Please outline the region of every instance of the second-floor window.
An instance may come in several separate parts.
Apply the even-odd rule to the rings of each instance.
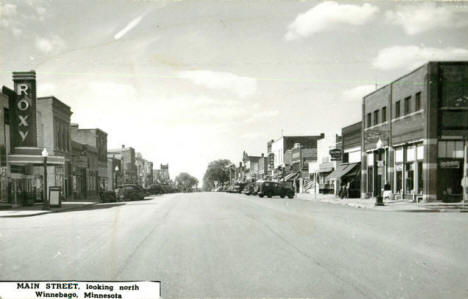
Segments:
[[[395,118],[401,117],[400,116],[400,101],[397,101],[395,104]]]
[[[371,113],[368,113],[367,116],[367,127],[371,127],[372,123],[371,125],[371,117],[372,119]]]
[[[374,113],[374,125],[377,125],[379,122],[379,110],[375,110]]]
[[[383,107],[382,110],[382,121],[383,123],[387,121],[387,107]]]
[[[411,97],[408,97],[404,99],[404,114],[406,115],[410,113],[411,112],[410,107],[411,101]]]
[[[417,92],[419,93],[416,93],[415,98],[415,111],[419,111],[422,107],[421,106],[421,92]]]

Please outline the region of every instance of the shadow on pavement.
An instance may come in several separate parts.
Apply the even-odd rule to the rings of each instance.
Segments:
[[[78,211],[95,210],[105,209],[112,208],[120,206],[125,205],[125,203],[103,203],[99,204],[95,204],[82,206],[76,207],[68,207],[64,209],[51,210],[52,213],[62,213]]]

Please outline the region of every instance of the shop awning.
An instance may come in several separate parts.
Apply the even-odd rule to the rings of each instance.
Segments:
[[[321,168],[317,170],[317,173],[324,173],[331,172],[333,171],[333,167],[328,167],[324,168]]]
[[[11,154],[13,155],[8,155],[8,163],[10,164],[19,165],[34,164],[38,164],[40,165],[44,163],[44,159],[42,156],[38,155],[27,155]],[[65,163],[65,158],[62,156],[48,156],[47,159],[47,164],[50,165],[64,165]]]
[[[348,164],[345,164],[337,165],[336,169],[329,175],[327,176],[327,180],[333,179],[337,179],[347,174],[353,170],[359,163],[352,163]]]
[[[287,175],[282,179],[285,181],[291,181],[295,179],[299,176],[300,176],[300,173],[296,172],[295,173],[291,173]]]

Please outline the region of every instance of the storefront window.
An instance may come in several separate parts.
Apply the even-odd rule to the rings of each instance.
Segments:
[[[402,147],[395,149],[395,163],[402,163],[403,161],[403,149]]]
[[[441,158],[457,158],[462,159],[463,157],[463,152],[464,142],[461,140],[457,141],[439,141],[438,146],[438,157]]]
[[[402,184],[403,178],[402,174],[403,174],[402,170],[402,166],[400,163],[398,166],[397,164],[395,168],[396,174],[396,182],[395,180],[396,190],[394,190],[398,193],[402,193]]]
[[[412,163],[406,163],[405,167],[405,171],[406,187],[405,193],[412,193],[414,186],[414,164]]]
[[[367,192],[369,193],[373,193],[373,167],[368,167],[368,177],[367,190],[368,188]]]
[[[418,163],[418,193],[421,194],[422,194],[424,189],[423,178],[423,163],[424,162],[420,161]]]

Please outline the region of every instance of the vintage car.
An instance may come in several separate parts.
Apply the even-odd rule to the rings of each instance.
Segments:
[[[128,200],[133,201],[138,200],[142,200],[145,198],[146,194],[145,190],[140,186],[139,185],[131,184],[126,184],[118,186],[115,192],[117,201],[124,201]]]
[[[254,194],[256,187],[256,183],[252,182],[251,183],[247,183],[244,187],[244,188],[242,192],[243,194],[250,195]]]
[[[283,198],[287,196],[289,198],[293,198],[295,194],[294,189],[291,182],[279,182],[265,181],[258,184],[258,191],[257,193],[259,197],[263,197],[266,196],[270,198],[273,196],[279,196]]]

